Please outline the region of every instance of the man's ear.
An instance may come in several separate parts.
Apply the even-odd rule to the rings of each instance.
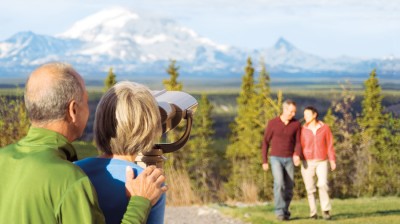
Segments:
[[[73,123],[75,123],[77,120],[77,108],[78,106],[76,101],[74,100],[73,100],[68,104],[67,119],[67,120]]]

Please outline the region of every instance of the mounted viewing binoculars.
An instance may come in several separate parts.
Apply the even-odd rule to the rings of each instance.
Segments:
[[[197,108],[198,104],[196,99],[192,96],[184,92],[178,91],[169,91],[164,90],[160,91],[151,91],[156,100],[158,104],[161,117],[162,127],[162,132],[163,134],[173,129],[179,125],[182,120],[186,120],[186,129],[183,135],[176,142],[170,143],[163,143],[155,144],[152,150],[147,152],[143,152],[143,156],[141,160],[147,165],[145,166],[154,165],[162,169],[163,163],[166,159],[163,155],[165,153],[170,153],[178,150],[184,146],[189,139],[192,126],[193,119],[193,115]]]

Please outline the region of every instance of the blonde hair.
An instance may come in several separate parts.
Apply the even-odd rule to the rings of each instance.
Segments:
[[[126,155],[132,155],[149,150],[153,147],[155,140],[161,136],[161,120],[157,103],[147,87],[133,82],[124,81],[118,83],[108,90],[100,100],[96,110],[94,125],[94,135],[97,146],[101,151],[107,154]]]

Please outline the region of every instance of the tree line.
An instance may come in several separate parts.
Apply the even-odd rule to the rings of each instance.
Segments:
[[[261,170],[261,161],[260,148],[265,127],[268,121],[281,113],[283,93],[279,91],[276,96],[271,95],[270,78],[262,58],[260,62],[261,69],[256,77],[252,59],[248,57],[242,80],[241,88],[237,101],[237,114],[230,126],[230,134],[227,147],[222,155],[213,143],[213,134],[211,114],[213,108],[207,98],[207,94],[202,95],[199,104],[199,109],[195,115],[192,137],[188,145],[183,149],[171,156],[173,158],[167,163],[169,169],[173,169],[187,174],[191,181],[191,187],[201,202],[231,200],[248,201],[271,200],[273,196],[273,184],[272,173]],[[360,114],[355,113],[355,94],[352,90],[350,84],[342,85],[342,93],[338,100],[333,101],[326,115],[322,120],[330,126],[334,135],[338,169],[330,174],[330,191],[332,196],[343,198],[350,197],[400,195],[400,129],[400,119],[393,114],[385,110],[382,104],[383,97],[376,70],[372,70],[364,84]],[[167,90],[182,90],[183,84],[176,81],[179,73],[174,60],[166,72],[170,75],[170,80],[164,80],[164,84]],[[299,170],[298,169],[295,176],[295,197],[305,197],[305,191]]]
[[[215,142],[212,116],[213,106],[204,92],[198,100],[199,105],[194,117],[194,121],[190,140],[184,148],[174,153],[166,155],[168,159],[165,164],[167,175],[172,185],[168,194],[169,199],[181,204],[233,200],[252,202],[262,200],[271,200],[273,196],[273,181],[271,172],[264,172],[261,167],[261,143],[265,126],[269,120],[280,114],[284,96],[280,90],[275,96],[271,93],[270,77],[262,58],[259,63],[260,69],[257,75],[252,59],[248,58],[244,71],[239,95],[237,99],[237,113],[234,120],[230,125],[230,134],[227,146]],[[333,197],[347,197],[400,195],[400,126],[400,119],[393,114],[386,111],[382,104],[382,95],[376,70],[372,70],[364,84],[360,115],[355,113],[355,94],[349,85],[343,85],[340,98],[334,101],[323,119],[331,128],[334,135],[338,169],[330,174],[330,192]],[[0,96],[0,121],[0,147],[15,141],[24,136],[29,128],[29,124],[21,95],[11,98]],[[166,71],[169,77],[162,82],[166,90],[184,91],[184,84],[179,81],[179,67],[173,59]],[[163,141],[174,142],[182,135],[184,124],[163,136]],[[295,196],[303,197],[305,193],[299,170],[296,170],[295,181]],[[104,82],[106,90],[116,83],[116,76],[111,67]]]

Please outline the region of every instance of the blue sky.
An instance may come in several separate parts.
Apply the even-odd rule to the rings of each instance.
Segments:
[[[146,13],[170,18],[217,43],[252,49],[271,47],[279,37],[283,37],[302,50],[317,55],[325,57],[338,57],[343,55],[364,58],[380,58],[388,56],[400,57],[400,1],[394,0],[246,0],[140,0],[37,0],[33,1],[19,0],[1,2],[0,27],[0,40],[4,40],[17,32],[30,30],[36,33],[52,35],[65,31],[76,21],[105,8],[115,6],[123,6],[141,14]]]

